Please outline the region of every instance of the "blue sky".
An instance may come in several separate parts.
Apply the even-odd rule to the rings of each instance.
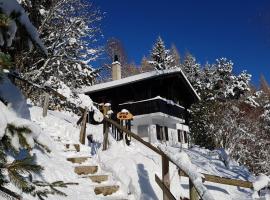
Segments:
[[[103,31],[105,39],[112,37],[120,39],[123,43],[130,61],[134,61],[139,64],[143,55],[148,55],[156,39],[159,35],[163,38],[168,48],[174,43],[182,56],[188,51],[194,55],[202,65],[207,61],[212,62],[217,58],[222,57],[226,57],[232,60],[235,64],[235,72],[238,73],[243,70],[246,70],[253,75],[252,82],[258,84],[260,73],[264,75],[270,84],[270,1],[264,0],[188,0],[184,1],[180,0],[97,0],[96,3],[106,14],[102,24]]]

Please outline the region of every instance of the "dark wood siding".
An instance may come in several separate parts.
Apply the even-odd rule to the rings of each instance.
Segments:
[[[111,103],[112,109],[115,113],[119,112],[122,108],[119,104],[127,102],[138,101],[153,98],[157,96],[160,96],[166,99],[172,100],[187,109],[195,102],[197,101],[197,99],[189,86],[180,72],[175,74],[166,75],[158,77],[155,77],[139,81],[118,86],[113,88],[108,88],[93,92],[87,93],[94,102],[101,103]],[[129,108],[133,113],[138,114],[141,112],[150,113],[154,111],[159,112],[158,109],[163,112],[167,114],[171,114],[174,116],[180,116],[188,122],[188,113],[184,110],[178,111],[180,110],[174,107],[169,107],[161,103],[152,103],[148,109],[146,105],[140,109],[135,109]]]

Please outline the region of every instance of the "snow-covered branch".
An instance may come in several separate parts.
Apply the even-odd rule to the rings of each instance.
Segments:
[[[17,31],[18,31],[18,25],[22,27],[26,32],[29,38],[43,53],[47,55],[48,52],[40,38],[36,28],[34,26],[30,21],[27,14],[26,13],[22,6],[15,0],[0,0],[0,12],[10,18],[9,19],[9,20],[5,27],[0,27],[1,31],[0,32],[0,45],[9,47],[11,46],[14,39]]]

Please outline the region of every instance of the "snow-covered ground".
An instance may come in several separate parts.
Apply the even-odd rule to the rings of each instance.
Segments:
[[[76,124],[78,117],[69,113],[65,113],[49,111],[48,116],[44,118],[42,116],[42,109],[38,107],[30,107],[31,119],[42,128],[44,136],[44,143],[53,151],[47,155],[35,150],[38,158],[38,163],[45,167],[43,174],[45,180],[51,182],[59,180],[62,180],[66,182],[76,182],[80,184],[77,186],[70,186],[63,190],[68,196],[68,197],[53,196],[48,199],[78,199],[82,200],[97,199],[107,199],[126,198],[126,192],[121,189],[122,188],[121,183],[114,178],[108,180],[105,184],[116,184],[120,186],[120,191],[106,198],[101,195],[95,195],[94,190],[95,183],[92,183],[88,178],[81,178],[76,174],[74,172],[74,165],[67,161],[66,158],[70,157],[89,156],[94,153],[90,147],[82,145],[80,147],[80,152],[73,151],[65,152],[64,144],[74,144],[79,143],[79,136],[80,128]],[[98,126],[89,126],[86,133],[102,134],[102,127]],[[97,158],[92,158],[82,164],[86,165],[99,165]],[[97,174],[108,174],[110,173],[105,171],[100,168]],[[34,198],[28,196],[29,200]]]
[[[80,177],[74,173],[74,165],[66,160],[69,157],[91,155],[91,148],[82,145],[79,153],[74,152],[76,151],[65,152],[64,144],[71,144],[78,143],[80,129],[76,126],[77,116],[70,116],[69,113],[64,114],[60,112],[49,111],[47,118],[42,118],[42,108],[36,107],[29,107],[31,116],[31,120],[35,125],[39,126],[42,130],[39,136],[39,140],[44,144],[48,146],[52,153],[45,153],[36,148],[33,151],[37,158],[37,163],[43,166],[44,170],[41,175],[34,175],[33,180],[42,180],[48,182],[60,181],[80,183],[77,185],[71,185],[66,188],[61,188],[59,189],[69,196],[49,196],[49,200],[56,200],[66,199],[75,200],[104,199],[103,195],[95,196],[94,189],[95,183],[92,183],[90,179]],[[36,198],[22,193],[11,184],[7,187],[22,195],[26,199],[31,200]],[[106,199],[121,197],[122,198],[127,196],[125,194],[121,189],[120,191]],[[93,164],[98,165],[98,162],[94,159],[90,159],[83,164]],[[112,179],[106,182],[109,183],[114,183],[121,185],[116,179]],[[92,126],[91,132],[95,131],[99,132],[101,128]],[[102,173],[103,171],[99,169],[98,173]],[[89,133],[90,129],[88,129]]]
[[[126,146],[122,141],[117,142],[110,136],[110,143],[109,148],[106,152],[101,150],[102,141],[103,137],[102,132],[102,125],[88,125],[87,130],[87,134],[93,134],[95,144],[90,147],[81,145],[81,152],[75,156],[82,155],[92,155],[92,159],[87,163],[97,164],[107,173],[112,174],[116,183],[121,185],[121,191],[111,197],[125,196],[125,194],[133,194],[135,198],[129,196],[130,199],[161,199],[162,195],[161,191],[154,178],[156,173],[161,178],[161,160],[160,156],[141,144],[133,140],[130,146]],[[76,121],[78,120],[78,116],[67,113],[56,111],[49,111],[48,116],[44,118],[42,116],[42,108],[29,106],[30,113],[32,122],[40,127],[42,131],[39,137],[52,151],[50,154],[42,152],[36,149],[32,152],[36,153],[38,163],[45,167],[42,176],[34,176],[34,179],[38,179],[45,180],[49,182],[60,180],[67,182],[78,182],[78,186],[72,186],[62,189],[69,197],[51,196],[47,199],[89,199],[91,196],[94,200],[102,197],[98,197],[94,194],[93,187],[93,183],[87,179],[80,178],[74,173],[73,164],[69,163],[65,158],[74,156],[76,152],[64,152],[64,143],[78,143],[80,129],[76,125]],[[229,170],[220,159],[218,153],[195,147],[188,150],[183,150],[190,156],[192,163],[199,168],[201,172],[232,178],[246,179],[253,180],[253,176],[243,167],[237,165],[231,166]],[[247,189],[206,182],[206,186],[214,196],[218,196],[220,200],[227,199],[237,199],[241,200],[252,199],[252,191]],[[188,197],[188,179],[184,177],[179,178],[177,168],[172,164],[170,164],[171,189],[174,195],[179,199],[180,195]],[[35,199],[31,196],[22,194],[28,199]],[[57,141],[59,136],[62,141]],[[177,152],[181,149],[173,149]],[[18,192],[14,187],[10,186],[14,190]]]
[[[110,148],[107,152],[99,151],[97,156],[106,170],[110,171],[118,177],[120,181],[124,184],[131,193],[135,194],[136,199],[161,199],[162,195],[161,191],[155,180],[155,173],[161,178],[161,157],[146,147],[132,139],[131,146],[126,146],[122,141],[116,142],[111,138]],[[225,177],[252,181],[254,178],[245,168],[237,165],[231,166],[229,170],[220,159],[218,153],[196,147],[188,150],[184,150],[189,156],[192,162],[201,172]],[[213,195],[215,197],[222,200],[227,199],[243,200],[252,199],[253,191],[248,189],[240,188],[233,186],[229,186],[207,182],[206,181],[206,186]],[[187,178],[183,177],[179,178],[178,171],[175,166],[176,165],[170,163],[170,169],[171,189],[177,200],[182,196],[188,197],[189,195],[188,191],[189,187]],[[175,153],[180,153],[180,149],[174,149]],[[100,143],[99,135],[93,137],[97,137]]]
[[[104,184],[112,185],[115,184],[120,186],[120,190],[116,193],[106,198],[101,195],[95,195],[94,190],[95,184],[88,178],[83,178],[78,176],[74,171],[75,164],[67,161],[68,157],[91,156],[91,147],[81,145],[81,150],[79,153],[75,151],[66,151],[65,144],[74,144],[79,143],[79,138],[80,128],[76,124],[79,117],[73,114],[65,112],[61,112],[49,111],[47,117],[42,117],[42,108],[33,106],[29,100],[28,103],[21,93],[8,79],[4,78],[0,85],[0,96],[10,104],[6,106],[0,101],[0,136],[4,134],[4,130],[7,123],[13,123],[18,126],[23,125],[27,125],[33,131],[33,137],[46,146],[51,150],[50,154],[38,148],[34,148],[31,152],[31,154],[35,155],[37,163],[44,167],[44,169],[40,175],[33,175],[33,180],[39,180],[51,183],[56,181],[60,181],[78,183],[78,185],[70,185],[66,188],[57,188],[67,194],[69,196],[56,196],[49,195],[48,200],[59,200],[63,199],[76,200],[103,199],[127,199],[127,193],[121,189],[121,183],[119,182],[112,176]],[[29,200],[38,199],[38,197],[34,197],[23,193],[12,184],[10,182],[6,187],[19,194],[25,199]],[[98,160],[94,159],[89,159],[83,164],[88,165],[88,164],[100,166],[99,167],[97,174],[106,174],[110,175],[110,173],[103,171],[99,164]],[[90,126],[87,131],[95,134],[102,133],[102,127]],[[16,148],[17,145],[18,147],[16,138],[12,138],[12,142]],[[132,199],[132,195],[129,195],[128,199]]]
[[[71,185],[66,188],[60,188],[69,196],[49,196],[48,200],[57,199],[57,200],[68,199],[73,200],[78,199],[82,200],[95,199],[129,199],[154,200],[162,198],[162,193],[155,181],[155,173],[161,178],[161,157],[140,143],[132,140],[130,146],[126,146],[123,141],[115,141],[111,135],[109,138],[109,149],[106,151],[102,151],[103,131],[102,125],[87,125],[87,135],[92,133],[95,143],[91,146],[85,145],[81,145],[81,150],[78,154],[74,151],[65,152],[64,144],[70,144],[79,143],[79,136],[80,128],[76,124],[79,117],[71,113],[56,111],[49,111],[47,117],[42,117],[42,108],[33,106],[18,95],[19,91],[12,95],[5,95],[7,100],[14,103],[9,107],[17,112],[17,117],[22,117],[31,122],[36,128],[35,137],[50,148],[51,153],[45,153],[38,149],[33,149],[33,153],[36,155],[38,164],[44,167],[42,174],[33,176],[33,180],[43,180],[49,182],[59,181],[80,183],[77,185]],[[191,162],[197,167],[200,172],[231,178],[253,181],[255,178],[249,173],[247,169],[234,162],[230,162],[225,165],[221,158],[221,151],[211,151],[197,147],[182,150],[190,157]],[[65,159],[74,156],[92,156],[85,164],[94,164],[99,166],[98,174],[109,174],[111,178],[107,182],[107,184],[116,184],[120,186],[120,190],[111,196],[107,197],[100,195],[95,195],[94,190],[95,183],[93,183],[88,179],[80,177],[74,173],[74,165]],[[248,189],[206,182],[205,184],[207,188],[213,196],[221,200],[229,199],[242,200],[252,199],[252,191]],[[182,196],[188,197],[188,179],[185,177],[179,177],[175,165],[170,164],[171,191],[178,200]],[[7,187],[20,194],[26,199],[30,200],[37,199],[29,195],[23,194],[10,183]],[[176,154],[180,153],[180,148],[170,148],[170,150]],[[0,93],[4,94],[7,93],[2,86]],[[20,98],[19,103],[13,100]]]

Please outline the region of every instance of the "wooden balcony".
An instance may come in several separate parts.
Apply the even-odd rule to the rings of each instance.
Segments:
[[[126,109],[130,111],[134,116],[155,113],[160,112],[166,114],[170,116],[176,117],[181,119],[185,119],[186,117],[186,113],[185,108],[179,105],[170,102],[162,98],[152,98],[154,99],[150,99],[141,101],[124,103],[123,104],[119,104],[119,108],[122,109]]]

